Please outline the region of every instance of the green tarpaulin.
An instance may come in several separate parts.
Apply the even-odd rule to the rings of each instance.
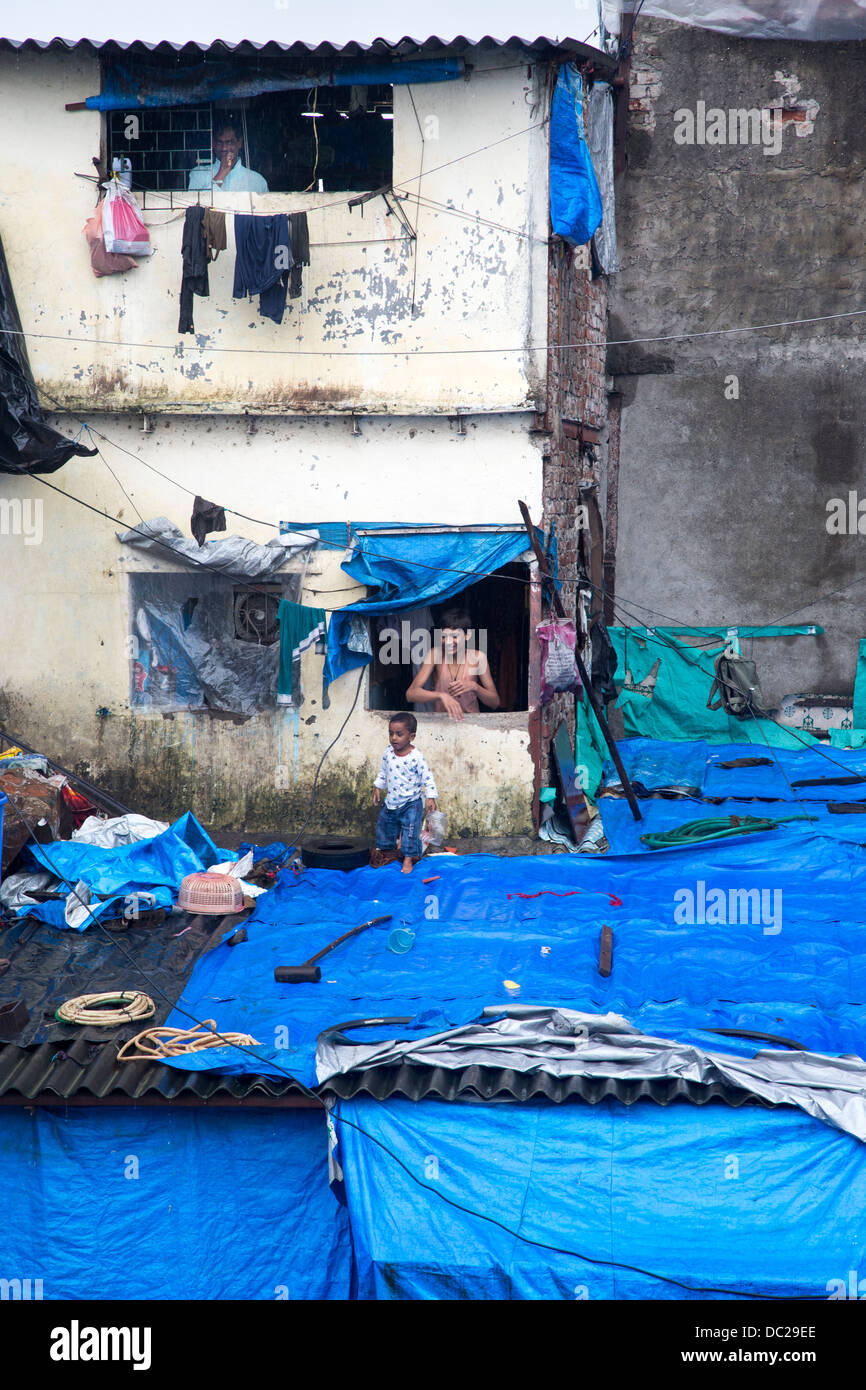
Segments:
[[[701,740],[713,743],[743,742],[795,748],[817,741],[807,732],[786,730],[770,720],[751,717],[742,721],[727,714],[724,709],[710,710],[706,706],[715,674],[714,661],[725,648],[728,634],[735,632],[738,638],[779,637],[820,634],[822,629],[813,625],[731,628],[724,624],[716,628],[690,627],[663,628],[611,627],[609,631],[617,656],[616,682],[621,691],[616,706],[623,711],[626,738],[640,736],[666,740]]]

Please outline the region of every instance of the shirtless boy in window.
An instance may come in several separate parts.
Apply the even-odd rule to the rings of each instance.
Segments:
[[[406,693],[406,702],[430,704],[432,712],[444,712],[458,722],[467,713],[478,713],[481,705],[490,710],[499,709],[500,699],[484,653],[469,644],[474,631],[469,613],[458,607],[443,612],[437,632],[441,644],[433,647]],[[426,688],[432,676],[432,689]]]

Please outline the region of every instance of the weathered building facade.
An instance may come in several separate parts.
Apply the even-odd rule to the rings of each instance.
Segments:
[[[621,271],[612,283],[609,368],[621,397],[621,443],[608,494],[608,543],[616,532],[616,597],[621,621],[657,624],[816,624],[824,635],[762,638],[753,651],[768,704],[792,693],[851,694],[863,622],[864,530],[857,508],[865,493],[862,442],[866,425],[866,348],[861,287],[866,269],[866,129],[863,76],[866,44],[726,35],[645,16],[637,18],[629,75],[627,164],[617,184]],[[839,37],[856,31],[855,10],[848,9]],[[835,9],[821,7],[830,38]]]
[[[50,479],[4,478],[4,496],[40,504],[41,539],[6,534],[2,724],[144,809],[168,816],[188,807],[212,827],[260,829],[296,824],[307,807],[315,768],[339,733],[317,781],[316,824],[330,830],[367,828],[372,777],[387,736],[388,701],[347,674],[330,686],[330,707],[322,708],[322,655],[303,656],[303,705],[281,708],[268,699],[250,716],[168,701],[149,709],[136,698],[137,582],[177,573],[172,557],[119,542],[119,531],[164,516],[188,534],[192,499],[199,494],[228,509],[228,532],[266,543],[286,524],[363,523],[520,528],[519,498],[539,525],[555,522],[566,611],[575,612],[577,566],[590,552],[584,504],[596,494],[607,407],[604,350],[606,278],[593,274],[588,255],[551,236],[548,207],[548,123],[553,86],[562,61],[591,62],[609,80],[615,62],[582,43],[510,40],[398,46],[358,52],[217,45],[203,55],[255,81],[270,64],[295,64],[307,81],[308,131],[318,125],[316,104],[340,65],[419,63],[416,79],[386,84],[388,109],[367,114],[390,122],[389,176],[377,191],[361,168],[350,190],[333,184],[318,143],[310,186],[256,194],[216,192],[204,200],[227,213],[229,250],[211,264],[209,297],[194,299],[195,334],[177,333],[184,211],[202,195],[152,185],[138,195],[155,254],[127,273],[94,279],[81,229],[96,203],[91,161],[118,154],[118,112],[79,108],[86,97],[103,92],[120,55],[111,45],[6,46],[0,53],[0,114],[17,130],[0,195],[0,226],[35,379],[53,424],[98,446],[98,456],[75,460]],[[534,624],[543,616],[535,561],[527,547],[499,589],[466,593],[477,625],[511,622],[520,635],[504,709],[452,720],[423,714],[423,747],[436,771],[453,834],[506,835],[532,831],[534,794],[549,775],[548,744],[570,701],[539,710]],[[282,325],[259,316],[257,301],[233,298],[232,213],[301,212],[308,214],[311,255],[301,298],[290,301]],[[300,603],[333,611],[365,595],[340,567],[346,551],[332,540],[289,568]],[[153,135],[154,155],[137,152],[135,124],[123,128],[136,189],[150,158],[163,169],[174,131]],[[162,61],[186,76],[186,57],[134,45],[121,55],[132,76]],[[446,80],[425,81],[423,64],[436,61],[458,67]],[[212,102],[211,130],[222,113]]]

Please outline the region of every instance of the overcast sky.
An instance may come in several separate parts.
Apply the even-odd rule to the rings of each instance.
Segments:
[[[598,23],[598,0],[453,0],[372,0],[364,6],[353,0],[221,0],[147,0],[139,5],[117,0],[32,0],[14,5],[15,14],[0,15],[0,35],[13,40],[53,38],[156,42],[160,40],[210,42],[214,39],[319,43],[370,42],[380,36],[392,41],[408,35],[420,40],[434,35],[448,41],[459,34],[474,40],[484,36],[586,40]]]

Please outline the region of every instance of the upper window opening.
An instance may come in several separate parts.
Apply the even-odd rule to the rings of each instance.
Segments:
[[[119,110],[108,112],[109,163],[121,159],[135,190],[166,192],[225,187],[225,191],[369,191],[391,182],[393,148],[393,87],[386,85],[320,87],[240,99],[230,108],[213,104]],[[244,179],[244,169],[258,177]]]
[[[464,610],[469,618],[468,646],[484,652],[497,695],[499,712],[528,710],[529,666],[529,569],[519,561],[509,564],[438,606],[382,615],[370,621],[370,635],[373,657],[370,674],[369,708],[390,711],[411,709],[420,714],[439,712],[433,703],[407,700],[407,692],[421,670],[425,656],[431,652],[437,632],[442,635],[442,621],[453,609]],[[459,649],[452,654],[451,674],[458,678],[467,674],[463,672],[464,654]],[[427,691],[435,690],[441,678],[437,667],[426,682]],[[480,699],[477,713],[491,712]]]

